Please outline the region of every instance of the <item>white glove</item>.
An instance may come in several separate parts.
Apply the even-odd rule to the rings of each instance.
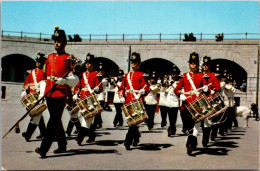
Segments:
[[[21,96],[22,97],[26,95],[27,94],[26,91],[22,91]]]
[[[100,91],[99,90],[99,87],[97,85],[93,90],[96,92]]]
[[[216,91],[212,90],[210,92],[211,95],[215,94],[215,92]]]
[[[207,92],[208,90],[208,86],[203,86],[203,88],[202,88],[204,92]]]
[[[145,94],[145,90],[143,89],[142,89],[139,91],[140,95],[144,95]]]
[[[180,100],[182,101],[186,101],[187,97],[183,94],[180,95]]]
[[[78,94],[74,94],[76,95],[73,95],[73,101],[76,101],[78,98]]]
[[[121,97],[120,100],[121,103],[125,103],[125,98],[123,97]]]
[[[45,94],[40,93],[38,98],[40,98],[38,100],[42,98],[44,95]]]
[[[109,81],[106,79],[102,79],[102,83],[107,83]]]
[[[60,85],[64,85],[66,82],[66,80],[65,79],[60,77],[61,78],[57,78],[56,83],[56,84]]]

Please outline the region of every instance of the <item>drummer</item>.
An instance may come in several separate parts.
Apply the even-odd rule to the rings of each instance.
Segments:
[[[182,78],[180,78],[178,83],[174,91],[175,94],[178,95],[181,101],[180,110],[181,116],[182,114],[184,128],[183,132],[187,132],[189,134],[188,137],[186,145],[187,149],[187,153],[190,155],[193,150],[196,149],[197,143],[197,136],[200,125],[200,123],[195,123],[191,115],[185,107],[188,103],[193,101],[202,93],[196,89],[202,88],[203,92],[207,92],[209,87],[205,86],[207,83],[204,77],[204,74],[199,72],[199,54],[194,51],[190,54],[190,57],[189,62],[188,60],[190,72],[184,73]],[[192,128],[194,127],[195,129]]]
[[[84,97],[94,93],[98,93],[102,91],[102,86],[101,88],[100,82],[97,76],[98,72],[94,71],[95,61],[94,55],[89,53],[86,56],[85,64],[86,70],[82,75],[82,80],[81,78],[79,82],[75,89],[78,93],[73,96],[79,96],[79,98],[84,98]],[[96,135],[95,130],[95,126],[93,122],[95,117],[92,117],[88,119],[83,118],[85,117],[80,117],[81,121],[81,128],[76,138],[78,145],[82,145],[81,144],[85,136],[88,136],[89,138],[86,142],[91,142],[95,141]]]
[[[213,95],[217,92],[220,92],[220,81],[218,77],[220,75],[212,72],[211,71],[211,58],[207,56],[204,56],[203,58],[202,71],[205,75],[204,77],[206,78],[207,84],[210,84],[208,94],[205,94],[209,97]],[[217,135],[217,129],[218,125],[216,123],[213,127],[212,122],[216,122],[220,119],[220,115],[218,116],[211,119],[213,120],[208,120],[207,118],[202,121],[202,123],[205,123],[202,126],[203,135],[202,139],[202,143],[204,147],[207,147],[208,141],[209,143],[209,138],[211,130],[212,127],[211,140],[215,140],[215,138]]]
[[[23,97],[28,94],[33,92],[37,92],[39,94],[41,89],[42,94],[44,91],[46,85],[45,81],[41,80],[42,70],[43,72],[43,66],[46,60],[45,54],[38,52],[35,60],[36,62],[36,68],[30,71],[30,73],[27,77],[23,85],[23,90],[21,96],[22,97]],[[46,130],[45,123],[41,113],[40,115],[34,116],[31,119],[27,127],[27,128],[26,132],[23,132],[22,135],[25,139],[28,142],[38,125],[40,131],[40,135],[35,138],[40,139],[41,139],[44,137]]]
[[[144,77],[144,73],[138,70],[141,64],[141,61],[140,54],[135,52],[133,52],[130,59],[131,63],[132,71],[126,74],[122,81],[122,83],[119,89],[119,93],[121,94],[121,98],[124,99],[124,98],[126,99],[121,101],[125,103],[126,104],[134,100],[139,99],[143,100],[143,96],[148,93],[149,87],[147,82]],[[139,142],[139,138],[141,137],[138,126],[133,126],[129,127],[128,132],[125,139],[124,145],[126,149],[126,150],[130,150],[130,146],[132,145],[137,146]]]

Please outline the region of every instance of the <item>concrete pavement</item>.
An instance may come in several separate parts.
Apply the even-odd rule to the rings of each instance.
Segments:
[[[177,122],[177,131],[175,136],[171,137],[167,136],[167,127],[161,128],[160,123],[160,114],[156,114],[154,127],[150,132],[145,124],[140,125],[141,136],[139,145],[136,148],[131,146],[132,150],[129,151],[125,150],[123,143],[128,128],[125,121],[124,127],[114,128],[112,123],[115,115],[115,111],[102,113],[103,127],[95,132],[97,133],[96,141],[92,143],[86,143],[86,137],[83,142],[79,147],[74,139],[75,135],[68,137],[67,153],[61,154],[54,154],[53,151],[58,147],[55,141],[45,159],[41,159],[34,151],[35,148],[40,146],[41,141],[35,138],[39,133],[38,127],[32,137],[31,142],[26,142],[21,133],[26,130],[27,125],[30,119],[29,117],[25,118],[20,124],[21,134],[15,134],[13,130],[6,138],[1,140],[2,162],[2,169],[11,170],[206,170],[259,170],[259,122],[250,117],[249,122],[249,128],[244,128],[244,120],[238,117],[239,127],[231,130],[228,135],[222,137],[219,135],[214,142],[210,141],[208,148],[204,148],[201,143],[202,134],[200,133],[198,137],[198,149],[193,152],[193,156],[186,155],[186,149],[185,145],[187,136],[181,133],[182,124],[179,115]],[[20,104],[9,105],[1,106],[2,137],[25,112]],[[63,122],[65,129],[67,126],[69,115],[65,110],[63,117]],[[48,112],[44,112],[45,122],[48,120]]]

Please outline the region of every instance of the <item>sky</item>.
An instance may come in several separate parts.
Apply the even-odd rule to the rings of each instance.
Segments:
[[[1,5],[1,29],[5,31],[19,31],[37,33],[53,34],[54,28],[56,25],[65,30],[67,35],[80,34],[78,35],[101,34],[160,34],[171,34],[188,33],[193,32],[194,34],[201,33],[205,34],[226,33],[259,33],[259,1],[3,1]]]

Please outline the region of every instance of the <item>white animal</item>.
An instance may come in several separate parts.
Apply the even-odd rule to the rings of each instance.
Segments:
[[[245,123],[244,127],[246,128],[250,127],[248,125],[248,120],[251,110],[246,106],[237,106],[236,109],[235,113],[237,117],[243,117],[245,121]]]

